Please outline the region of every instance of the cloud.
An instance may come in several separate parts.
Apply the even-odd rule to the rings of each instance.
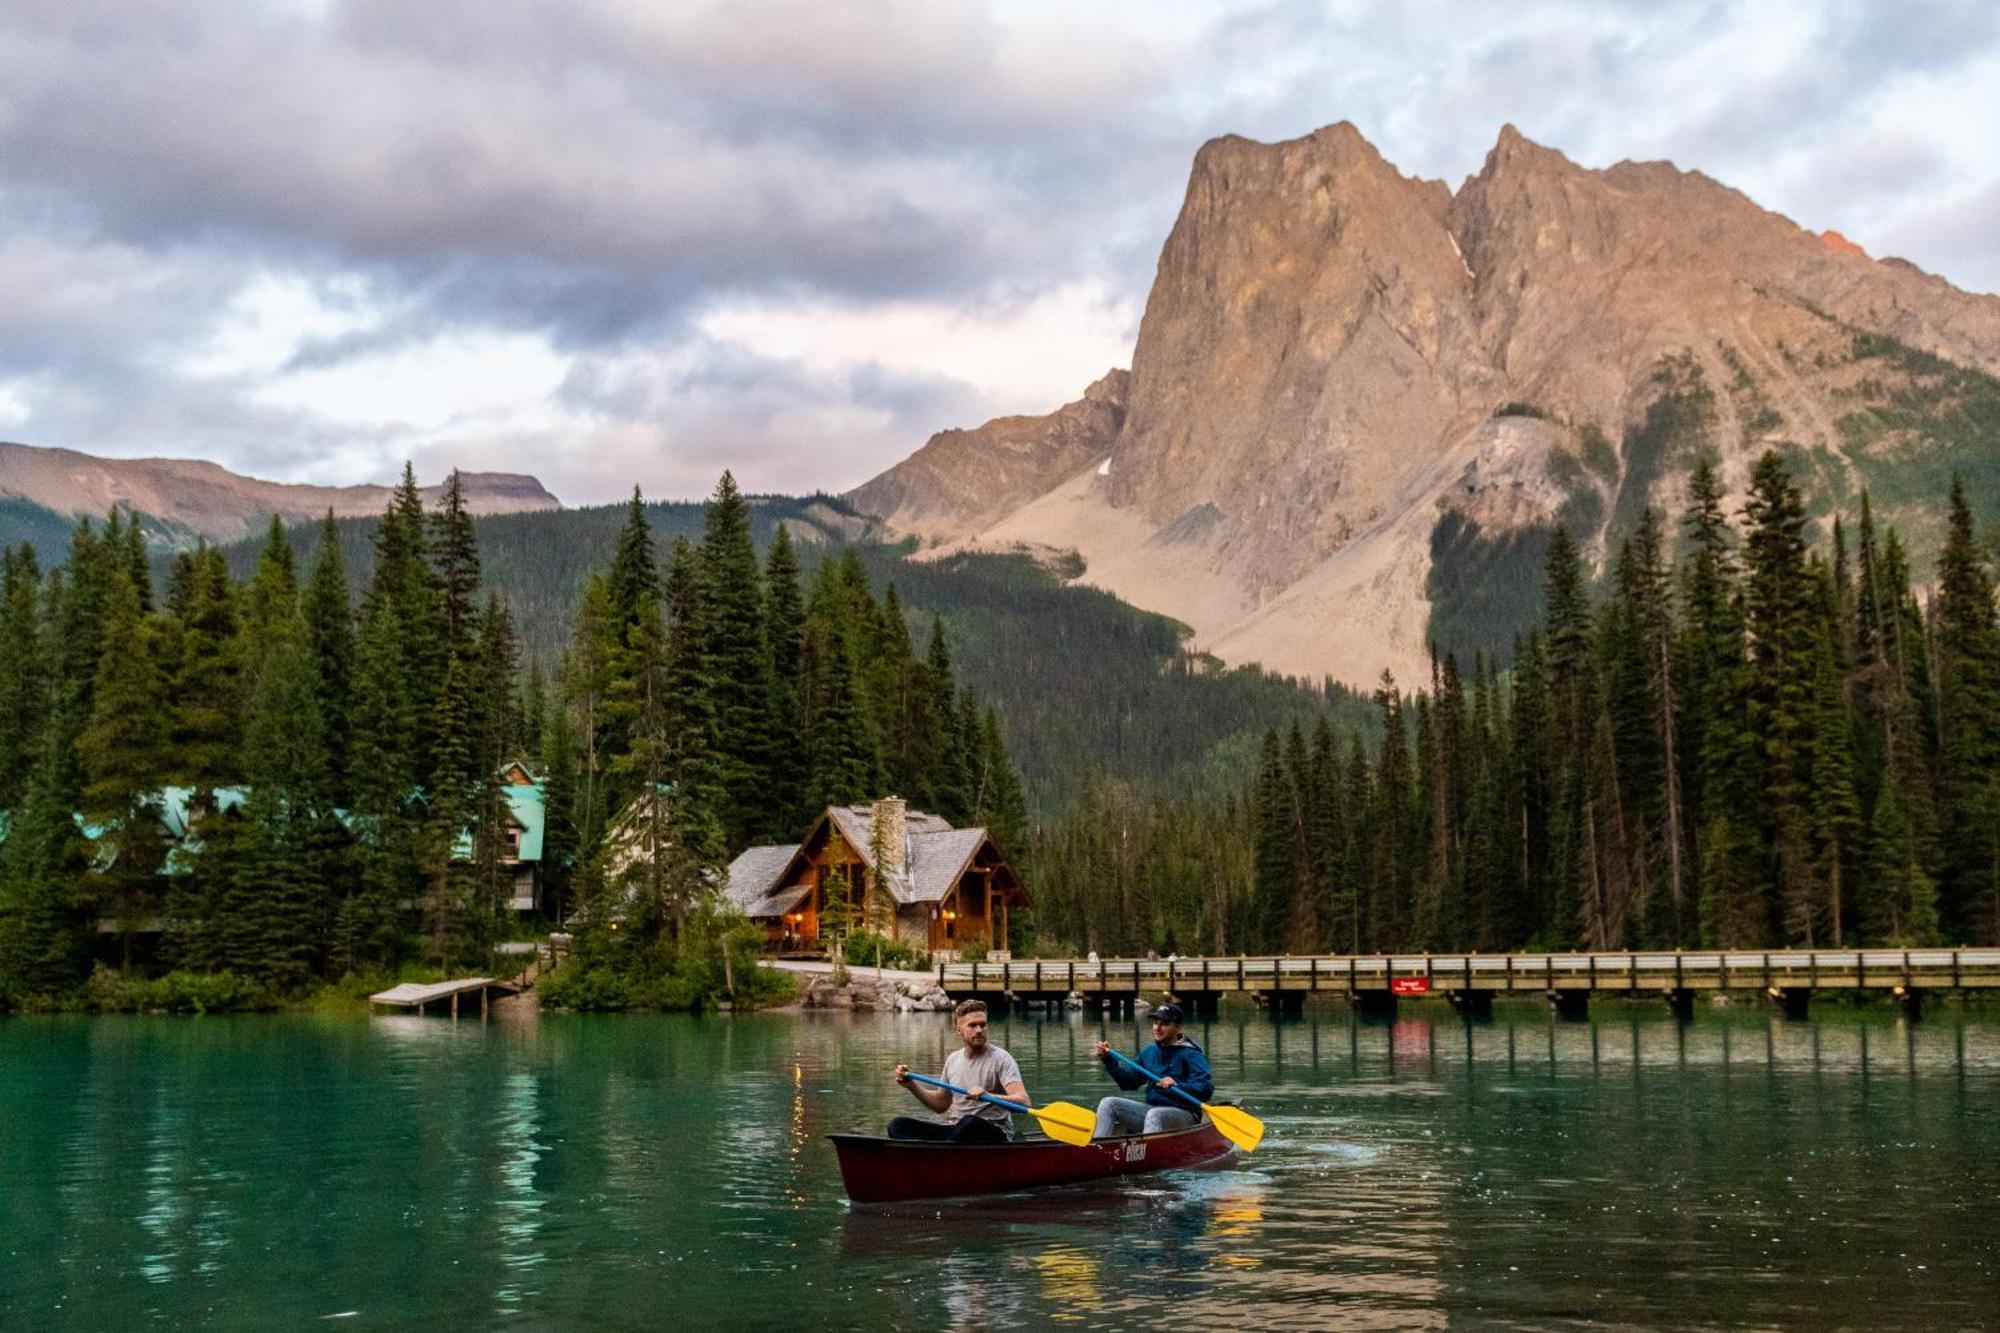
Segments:
[[[906,453],[936,429],[1057,405],[1126,354],[1195,147],[1221,132],[1280,139],[1351,118],[1404,170],[1455,182],[1474,171],[1505,120],[1587,164],[1666,156],[1729,182],[1764,204],[1978,287],[2000,286],[1985,226],[2000,179],[2000,37],[1990,5],[1535,1],[1468,12],[1439,0],[1336,8],[1298,0],[1162,0],[1143,12],[1001,0],[868,0],[864,4],[493,0],[278,0],[219,7],[20,0],[0,10],[0,419],[21,438],[108,453],[187,453],[281,479],[386,480],[404,458],[533,471],[568,499],[705,492],[724,463],[759,487],[847,486]]]

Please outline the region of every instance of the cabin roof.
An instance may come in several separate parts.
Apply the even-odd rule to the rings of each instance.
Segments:
[[[873,870],[871,806],[829,806],[802,844],[752,846],[737,856],[729,868],[726,895],[748,916],[769,918],[791,910],[806,893],[804,886],[786,884],[806,847],[814,842],[823,823],[829,823],[859,858]],[[934,903],[948,896],[990,835],[984,827],[954,828],[943,818],[917,810],[906,812],[906,871],[883,876],[881,881],[898,905]]]
[[[500,782],[499,789],[505,800],[510,821],[521,829],[517,860],[523,862],[537,862],[541,859],[546,815],[545,791],[539,780],[530,785]],[[459,860],[470,860],[473,854],[471,829],[460,831],[453,844],[453,857]]]
[[[906,882],[892,886],[900,903],[938,902],[950,893],[968,864],[990,835],[984,827],[953,829],[948,827],[940,831],[912,835],[909,840],[909,871]]]
[[[736,857],[729,866],[725,890],[726,897],[750,917],[775,916],[791,909],[807,891],[804,886],[781,887],[783,878],[800,844],[752,846]]]
[[[875,868],[873,848],[873,807],[866,804],[828,807],[824,815],[831,820],[851,847],[871,869]],[[905,810],[904,819],[907,840],[912,843],[919,837],[936,833],[953,831],[953,826],[941,817],[917,810]]]

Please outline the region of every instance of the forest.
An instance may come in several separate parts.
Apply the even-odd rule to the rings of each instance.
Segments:
[[[2000,655],[1990,551],[1981,548],[1963,486],[1952,483],[1944,542],[1932,577],[1921,590],[1895,530],[1877,526],[1865,491],[1852,522],[1834,520],[1829,550],[1811,549],[1802,499],[1777,452],[1757,463],[1740,516],[1726,514],[1715,472],[1699,467],[1676,545],[1659,513],[1646,513],[1610,561],[1605,595],[1593,600],[1576,546],[1559,530],[1546,551],[1544,617],[1515,647],[1512,670],[1440,658],[1426,688],[1405,696],[1386,677],[1376,696],[1383,741],[1371,747],[1327,724],[1266,734],[1254,788],[1217,820],[1248,835],[1232,861],[1249,899],[1229,938],[1251,947],[1305,951],[1913,945],[2000,942]]]
[[[794,838],[817,808],[893,792],[951,821],[989,825],[1034,897],[1015,925],[1017,954],[1986,943],[2000,937],[2000,652],[1992,564],[1956,483],[1936,568],[1919,571],[1864,494],[1818,545],[1783,456],[1759,461],[1738,513],[1707,464],[1696,469],[1685,514],[1643,513],[1594,580],[1577,545],[1556,530],[1542,555],[1543,611],[1506,660],[1440,654],[1418,690],[1385,678],[1372,698],[1217,665],[1185,650],[1181,628],[1011,556],[929,560],[800,521],[803,502],[747,501],[726,476],[709,503],[471,521],[453,492],[426,514],[409,477],[382,519],[271,534],[253,553],[197,548],[152,568],[138,530],[118,517],[74,531],[66,562],[45,571],[28,548],[7,554],[0,617],[16,652],[0,666],[0,1005],[265,1001],[348,979],[473,964],[517,924],[503,908],[498,769],[518,757],[542,774],[549,812],[543,862],[578,930],[579,965],[549,982],[551,998],[585,1007],[697,1005],[719,993],[753,938],[714,907],[715,874],[745,844]],[[512,610],[516,597],[563,622],[531,653]],[[599,534],[546,561],[569,520]],[[634,827],[649,855],[617,856]],[[177,816],[199,835],[166,838]]]
[[[370,568],[354,599],[338,525],[322,525],[307,568],[277,522],[243,579],[213,547],[183,552],[156,581],[139,529],[119,516],[74,529],[66,562],[45,572],[29,547],[6,553],[0,615],[13,652],[0,667],[0,1007],[226,1007],[270,1004],[326,984],[488,963],[492,944],[510,931],[501,766],[521,758],[541,773],[548,814],[542,862],[577,933],[576,962],[558,974],[581,1005],[689,1007],[754,983],[753,932],[728,919],[712,890],[731,853],[752,841],[794,838],[817,808],[897,790],[918,806],[1021,842],[1025,807],[993,713],[956,682],[945,632],[933,622],[920,654],[893,588],[879,600],[853,551],[820,562],[808,580],[783,528],[759,556],[747,504],[726,475],[704,511],[701,535],[660,552],[636,494],[605,564],[587,579],[554,671],[523,665],[509,604],[483,585],[479,539],[455,481],[428,514],[407,471],[388,512],[371,528]],[[633,810],[646,856],[617,856],[609,832]]]

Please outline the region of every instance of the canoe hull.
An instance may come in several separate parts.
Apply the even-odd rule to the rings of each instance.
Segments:
[[[884,1203],[1014,1192],[1206,1164],[1226,1158],[1234,1149],[1208,1121],[1183,1130],[1071,1146],[1040,1139],[988,1145],[953,1145],[849,1134],[832,1135],[846,1191],[855,1203]]]

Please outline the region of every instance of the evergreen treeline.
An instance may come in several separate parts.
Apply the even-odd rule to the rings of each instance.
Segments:
[[[1559,531],[1547,551],[1544,620],[1518,644],[1508,676],[1480,656],[1467,676],[1449,656],[1435,664],[1429,688],[1407,697],[1386,677],[1376,697],[1384,739],[1371,750],[1328,724],[1267,734],[1251,804],[1252,858],[1245,931],[1231,946],[1295,950],[1744,947],[1993,942],[2000,938],[2000,641],[1992,583],[1963,490],[1955,481],[1934,585],[1921,603],[1898,534],[1875,523],[1865,493],[1853,529],[1835,521],[1830,551],[1809,548],[1803,502],[1777,453],[1756,464],[1742,513],[1732,522],[1712,469],[1696,471],[1675,560],[1663,518],[1647,512],[1612,560],[1607,594],[1593,604],[1576,547]]]
[[[1176,794],[1227,789],[1254,771],[1260,732],[1332,706],[1347,726],[1372,727],[1372,704],[1337,684],[1296,682],[1249,667],[1228,669],[1185,648],[1186,627],[1089,587],[1071,586],[1026,556],[977,553],[938,559],[916,559],[908,547],[869,541],[867,522],[836,497],[747,497],[753,545],[765,556],[781,528],[792,539],[802,582],[810,585],[823,561],[843,558],[850,547],[877,588],[893,583],[920,643],[936,619],[945,626],[959,678],[998,712],[1007,751],[1021,774],[1031,812],[1046,819],[1069,809],[1098,774]],[[552,678],[574,635],[576,610],[593,576],[610,562],[632,519],[629,504],[597,508],[496,515],[475,519],[486,586],[502,595],[516,619],[524,660]],[[642,507],[654,551],[666,555],[681,537],[699,545],[707,523],[705,504],[649,501]],[[375,518],[337,520],[344,561],[357,596],[373,570]],[[232,572],[248,579],[262,555],[261,543],[225,547]],[[311,561],[320,534],[294,528],[290,535],[300,565]]]
[[[221,552],[203,546],[175,558],[158,599],[140,529],[114,512],[101,529],[78,525],[63,566],[44,572],[27,546],[7,554],[0,598],[10,652],[0,664],[0,806],[8,823],[0,854],[0,999],[52,1001],[75,989],[91,968],[94,936],[113,935],[122,961],[238,977],[271,995],[297,991],[315,978],[386,969],[417,956],[441,966],[484,955],[500,922],[498,767],[521,737],[511,616],[498,598],[479,599],[479,554],[457,480],[427,515],[408,471],[376,533],[374,572],[356,606],[330,522],[304,575],[276,520],[250,579],[233,582]]]
[[[1019,842],[1026,814],[995,716],[957,684],[941,626],[917,653],[893,588],[879,602],[851,552],[804,579],[783,529],[761,559],[751,541],[750,509],[726,475],[705,512],[699,544],[679,539],[662,562],[636,495],[607,565],[588,581],[556,679],[522,667],[509,605],[483,588],[480,546],[456,476],[428,514],[409,471],[372,530],[367,573],[354,597],[339,525],[321,524],[303,575],[295,541],[275,520],[247,579],[233,580],[223,552],[200,546],[171,562],[159,598],[140,528],[119,514],[73,530],[67,562],[45,572],[30,547],[5,553],[0,629],[16,647],[0,663],[0,1005],[59,1003],[79,992],[104,941],[116,949],[122,973],[234,978],[236,999],[296,993],[319,979],[388,973],[403,965],[483,966],[512,916],[504,763],[523,758],[546,775],[543,864],[564,909],[584,908],[586,955],[628,978],[677,980],[645,997],[697,1004],[743,939],[718,918],[712,888],[731,853],[752,840],[792,840],[819,807],[901,792],[917,807],[995,827],[1004,843]]]

